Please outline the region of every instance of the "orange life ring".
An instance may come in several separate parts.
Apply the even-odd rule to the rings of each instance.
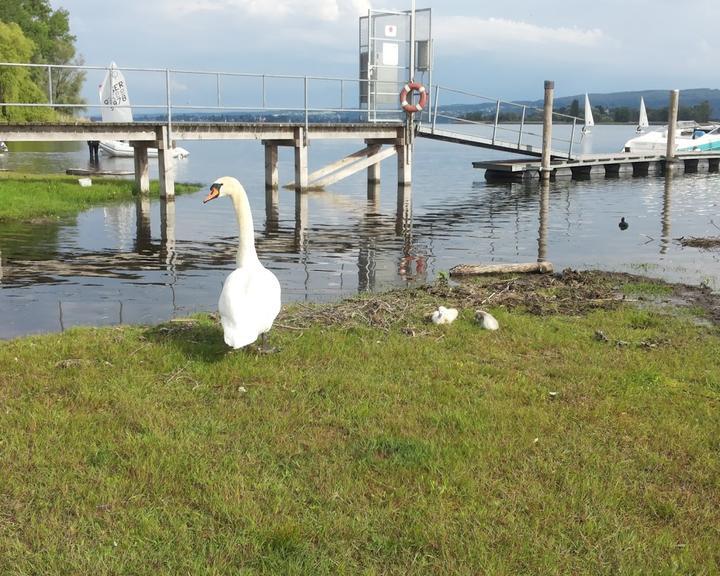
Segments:
[[[425,108],[428,98],[428,94],[424,86],[417,82],[413,82],[406,84],[400,94],[400,100],[402,108],[409,114],[421,111]],[[408,97],[413,91],[417,91],[420,97],[418,104],[412,104],[408,101]]]

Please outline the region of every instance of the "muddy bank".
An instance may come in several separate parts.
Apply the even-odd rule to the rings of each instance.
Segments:
[[[720,327],[720,294],[713,293],[708,287],[669,283],[637,275],[596,271],[579,271],[568,269],[556,274],[540,274],[489,276],[463,280],[458,282],[441,279],[431,285],[413,289],[400,289],[376,295],[364,295],[334,304],[314,305],[298,305],[283,312],[277,321],[287,328],[306,328],[312,325],[362,325],[385,328],[398,324],[413,324],[439,303],[461,309],[493,308],[520,309],[535,315],[583,315],[598,309],[613,309],[625,303],[661,309],[687,309],[704,321]]]

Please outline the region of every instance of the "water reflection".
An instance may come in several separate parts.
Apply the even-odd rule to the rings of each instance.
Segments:
[[[266,216],[265,225],[265,232],[266,236],[277,233],[279,229],[279,192],[278,188],[273,188],[266,188],[265,195],[265,212]]]
[[[397,236],[405,237],[411,234],[412,212],[412,191],[410,185],[402,184],[398,184],[397,191],[396,231]]]
[[[294,251],[297,253],[306,253],[307,243],[306,230],[307,232],[309,213],[308,215],[309,203],[309,197],[310,193],[305,193],[295,190],[295,220],[294,243]]]
[[[556,267],[601,268],[646,273],[689,282],[720,278],[720,265],[717,253],[682,248],[670,236],[711,235],[718,233],[709,223],[717,214],[718,174],[687,175],[668,180],[659,177],[551,182],[543,188],[538,184],[487,184],[469,162],[478,158],[478,151],[421,141],[416,149],[414,186],[395,188],[394,174],[386,174],[386,194],[361,174],[325,192],[266,194],[261,169],[254,183],[251,169],[244,177],[256,218],[258,256],[281,280],[284,301],[336,299],[363,290],[375,290],[426,281],[457,264],[476,262],[523,262],[551,258]],[[133,202],[92,210],[71,219],[33,225],[0,223],[0,337],[85,324],[113,324],[119,322],[154,322],[178,315],[215,309],[219,286],[235,264],[237,237],[231,211],[220,203],[198,211],[203,192],[164,203],[143,196]],[[209,181],[227,169],[197,147],[185,168],[207,169],[209,176],[191,174],[186,180]],[[631,228],[620,235],[617,224],[621,216],[631,217]],[[337,158],[337,148],[327,145],[329,159]],[[224,161],[237,163],[233,146]],[[280,169],[292,171],[292,162],[280,162]],[[87,162],[87,150],[76,161]]]
[[[144,194],[138,194],[135,199],[136,211],[136,239],[134,251],[138,253],[152,253],[152,235],[150,217],[150,199],[148,195]]]
[[[542,181],[540,190],[538,238],[538,249],[537,262],[548,261],[547,250],[547,241],[549,210],[550,192],[550,183],[547,181]]]
[[[673,176],[671,172],[665,176],[663,199],[663,204],[661,217],[662,228],[660,246],[660,254],[663,255],[667,254],[671,230],[671,200],[673,181]]]
[[[173,195],[160,200],[161,231],[161,237],[160,256],[164,261],[168,271],[169,271],[174,280],[176,273],[175,267],[176,265],[176,242],[175,219],[176,214],[175,199]]]

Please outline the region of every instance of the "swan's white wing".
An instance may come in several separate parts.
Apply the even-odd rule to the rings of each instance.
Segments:
[[[218,306],[224,331],[225,341],[230,347],[237,348],[245,346],[255,341],[259,335],[269,330],[281,307],[281,292],[280,285],[275,275],[258,263],[257,266],[237,268],[226,279],[219,299]]]

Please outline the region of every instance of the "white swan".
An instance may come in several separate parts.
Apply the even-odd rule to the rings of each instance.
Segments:
[[[229,196],[233,203],[239,227],[239,243],[236,261],[237,267],[225,280],[218,304],[226,344],[235,349],[246,346],[256,341],[260,335],[265,343],[265,333],[269,331],[281,307],[281,289],[277,277],[260,263],[255,249],[253,221],[250,206],[246,192],[238,180],[232,177],[223,177],[216,180],[211,186],[204,203],[222,196]]]

